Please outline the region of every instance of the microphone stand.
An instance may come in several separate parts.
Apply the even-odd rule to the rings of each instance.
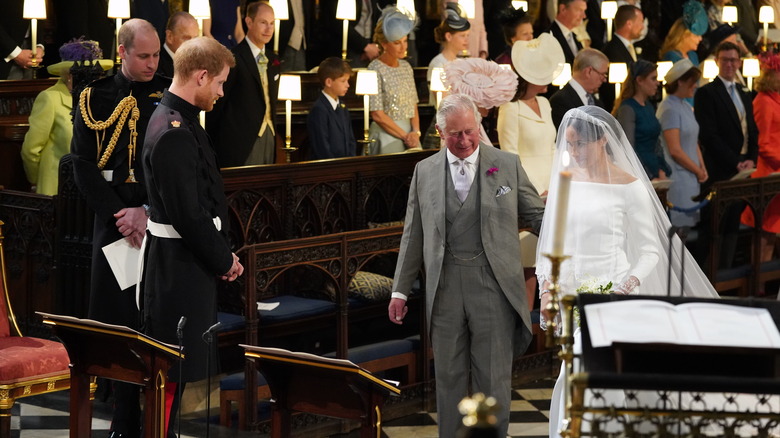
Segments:
[[[206,423],[207,427],[206,432],[206,438],[209,438],[210,430],[210,422],[209,418],[210,414],[210,398],[211,376],[211,362],[213,335],[214,331],[221,326],[221,322],[218,321],[203,333],[202,337],[208,346],[207,358],[206,362],[207,368],[207,377],[206,398],[207,402]]]
[[[179,346],[179,382],[177,383],[178,399],[178,413],[177,417],[178,425],[178,437],[181,438],[181,417],[182,395],[182,381],[181,383],[183,372],[183,329],[188,318],[182,315],[177,326],[177,334]]]

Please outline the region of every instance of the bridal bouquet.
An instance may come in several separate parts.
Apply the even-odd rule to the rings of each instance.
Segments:
[[[589,278],[584,280],[576,290],[577,294],[608,294],[613,292],[613,283],[610,281],[604,281],[603,279],[595,278]],[[579,307],[575,306],[573,310],[573,318],[577,328],[580,326],[580,318]]]

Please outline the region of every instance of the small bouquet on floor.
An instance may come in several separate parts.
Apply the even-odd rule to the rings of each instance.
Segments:
[[[599,278],[595,278],[591,277],[583,281],[575,291],[579,294],[609,294],[613,292],[613,283]],[[573,310],[573,317],[576,327],[580,327],[580,314],[579,307],[575,306]]]

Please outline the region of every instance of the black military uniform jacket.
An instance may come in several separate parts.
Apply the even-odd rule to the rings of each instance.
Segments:
[[[102,121],[108,120],[120,101],[131,94],[136,98],[140,116],[137,122],[137,134],[134,161],[130,162],[129,151],[130,131],[126,120],[115,146],[102,172],[98,167],[98,139],[102,139],[100,146],[102,154],[108,144],[116,126],[116,122],[104,131],[94,131],[86,125],[79,105],[75,107],[74,128],[71,149],[73,160],[75,181],[86,201],[96,214],[93,235],[92,269],[90,302],[88,316],[99,321],[138,328],[139,323],[133,288],[121,292],[102,251],[102,247],[124,237],[117,230],[114,214],[126,207],[139,207],[146,203],[146,193],[140,157],[143,150],[145,132],[148,121],[161,98],[163,90],[170,85],[170,80],[157,75],[149,82],[132,82],[120,72],[115,75],[95,81],[90,85],[91,91],[87,113],[93,120]],[[134,170],[136,183],[126,183],[131,166]]]
[[[183,381],[199,380],[206,376],[206,359],[209,351],[201,336],[216,320],[217,277],[224,274],[231,268],[233,259],[224,230],[227,220],[227,205],[221,177],[214,152],[207,135],[198,122],[199,109],[167,90],[162,101],[149,122],[143,159],[143,163],[150,205],[150,222],[171,225],[182,238],[157,237],[152,229],[148,230],[142,289],[144,293],[143,316],[145,332],[156,339],[177,344],[176,328],[181,316],[187,317],[183,342],[186,359],[184,363]],[[217,231],[214,218],[219,218],[223,231]],[[178,381],[178,370],[172,370],[172,379]]]

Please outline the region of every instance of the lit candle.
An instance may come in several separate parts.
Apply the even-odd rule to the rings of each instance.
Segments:
[[[347,19],[343,20],[343,26],[342,47],[342,53],[345,58],[347,49],[348,34],[348,30],[349,24]]]
[[[369,95],[367,94],[363,96],[364,102],[364,132],[368,132],[369,128]]]
[[[287,100],[285,101],[286,109],[286,121],[285,119],[286,125],[286,134],[287,138],[291,138],[291,107],[291,100]]]
[[[559,177],[558,190],[557,195],[556,210],[556,215],[554,223],[554,231],[552,247],[552,256],[562,256],[564,247],[566,225],[570,187],[572,176],[571,172],[565,171],[561,171]]]
[[[31,45],[32,49],[33,67],[36,63],[37,53],[37,19],[32,17],[31,22]]]
[[[281,20],[278,19],[274,20],[275,31],[274,29],[274,52],[278,54],[279,50],[280,28],[280,21]]]
[[[119,39],[119,32],[122,25],[122,18],[116,18],[116,33],[115,31],[116,37],[116,56],[117,64],[120,60],[119,53],[119,48],[120,44]]]

